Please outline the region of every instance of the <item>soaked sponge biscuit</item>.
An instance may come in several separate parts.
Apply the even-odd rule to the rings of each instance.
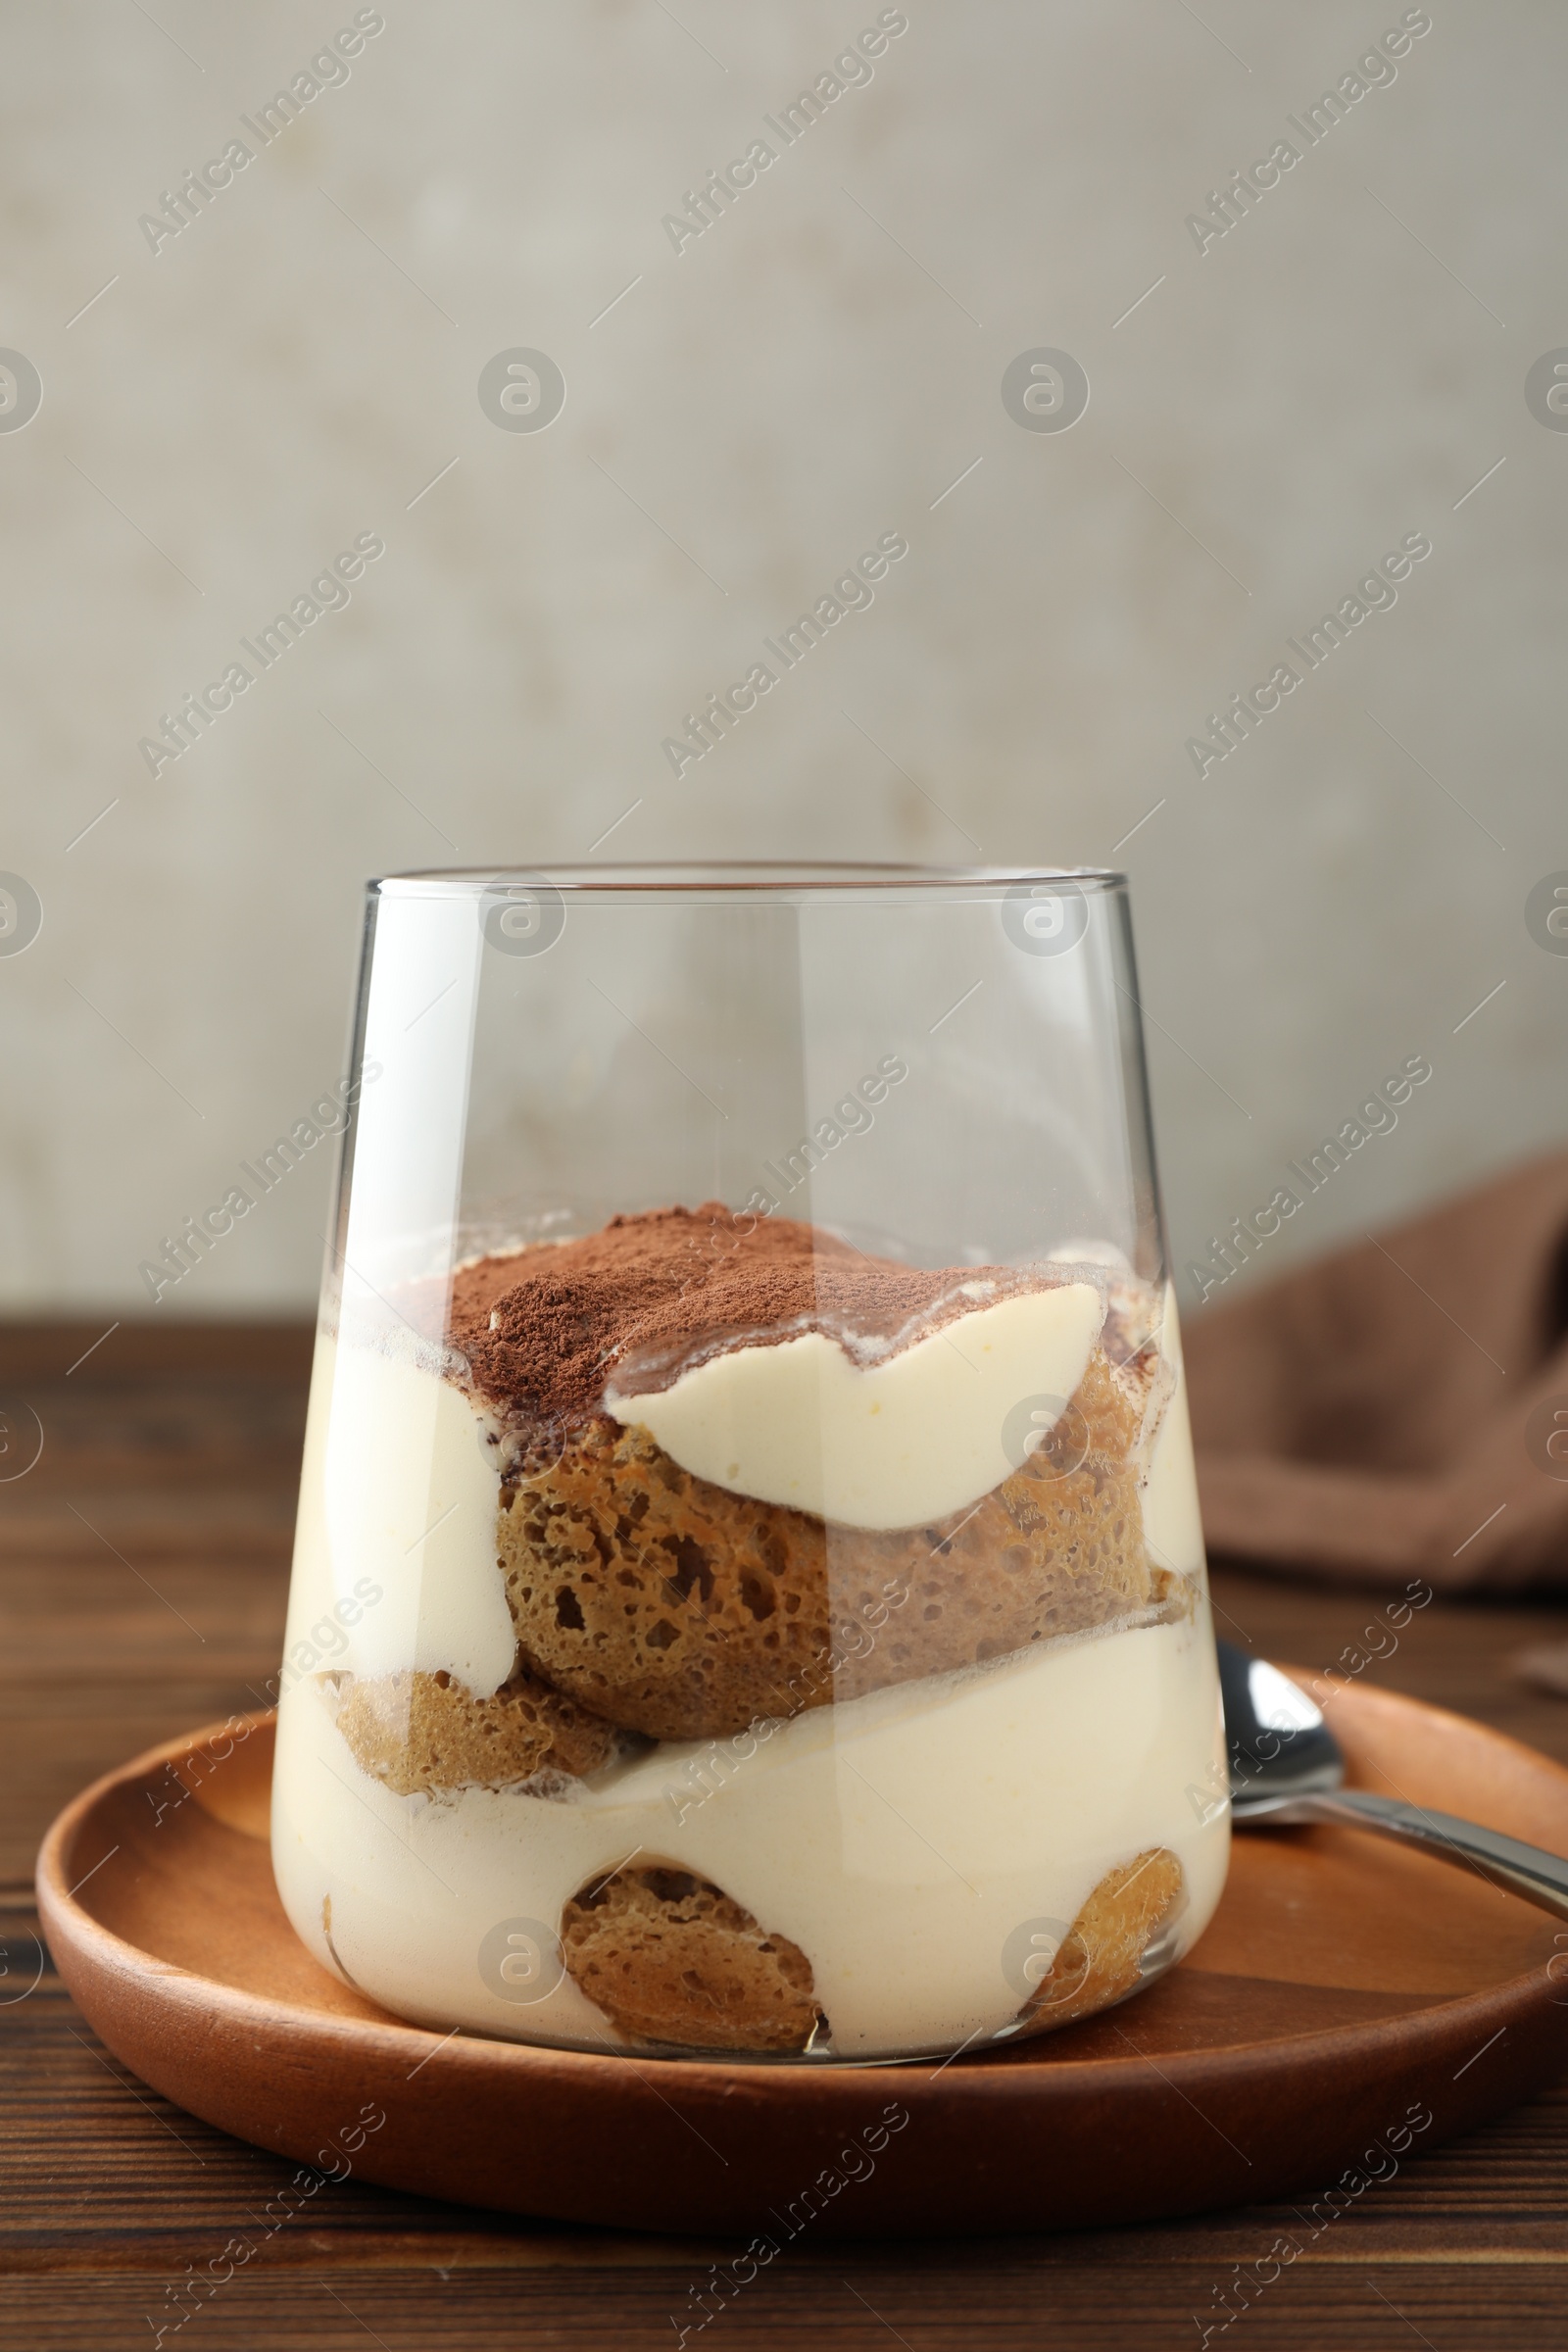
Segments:
[[[1040,1449],[973,1508],[929,1526],[891,1532],[857,1530],[733,1494],[679,1467],[640,1426],[596,1417],[527,1483],[503,1488],[497,1548],[523,1655],[543,1677],[604,1719],[664,1740],[731,1736],[759,1717],[778,1717],[988,1659],[1151,1608],[1180,1608],[1144,1547],[1137,1454],[1144,1396],[1096,1350],[1068,1411]]]
[[[336,1724],[362,1769],[399,1795],[475,1786],[502,1787],[550,1771],[579,1776],[609,1761],[620,1745],[615,1731],[522,1666],[489,1697],[477,1698],[447,1673],[403,1672],[376,1679],[353,1681],[340,1701]]]
[[[565,1905],[560,1934],[567,1970],[578,1986],[627,2038],[704,2049],[801,2050],[821,2022],[809,1963],[793,1941],[763,1930],[754,1916],[711,1883],[671,1864],[654,1863],[623,1869],[581,1891]]]
[[[1086,1899],[1054,1955],[1054,1964],[1020,2013],[1026,2034],[1049,2032],[1117,2002],[1139,1988],[1149,1972],[1144,1963],[1186,1906],[1185,1879],[1180,1861],[1168,1848],[1151,1848],[1106,1873]]]

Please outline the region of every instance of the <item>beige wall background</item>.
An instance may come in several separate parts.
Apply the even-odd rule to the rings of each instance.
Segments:
[[[0,328],[0,492],[7,545],[2,866],[37,894],[42,929],[1,963],[0,1294],[7,1311],[151,1312],[136,1264],[340,1076],[365,877],[425,864],[733,854],[1117,863],[1132,871],[1167,1206],[1183,1263],[1413,1054],[1433,1075],[1237,1283],[1561,1140],[1564,958],[1525,916],[1531,889],[1568,863],[1559,706],[1568,437],[1525,400],[1531,366],[1568,341],[1561,246],[1568,18],[1543,0],[1476,8],[1159,0],[906,0],[906,25],[791,147],[764,126],[885,12],[844,0],[407,4],[93,7],[6,10]],[[313,1154],[157,1312],[298,1311],[315,1298],[327,1201],[327,1150]],[[910,554],[719,749],[675,776],[661,742],[886,530]],[[1239,748],[1199,774],[1187,741],[1411,532],[1433,552]],[[138,745],[364,533],[386,551],[190,747],[152,773]],[[1080,364],[1091,399],[1070,430],[1025,430],[1001,398],[1008,363],[1044,346]],[[519,346],[550,356],[566,399],[547,430],[503,430],[477,397],[486,363]],[[705,233],[673,243],[663,217],[760,136],[781,152]],[[1201,251],[1187,217],[1285,138],[1301,158]],[[140,219],[236,137],[255,152],[177,234],[151,238]],[[241,120],[295,85],[299,115],[266,146]],[[1289,124],[1329,89],[1346,111],[1314,146]],[[1394,62],[1358,68],[1385,34],[1424,24]]]

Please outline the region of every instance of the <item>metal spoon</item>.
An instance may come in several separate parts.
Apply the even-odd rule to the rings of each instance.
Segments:
[[[1221,1640],[1216,1642],[1227,1740],[1232,1819],[1240,1827],[1266,1820],[1276,1824],[1332,1823],[1366,1830],[1417,1846],[1443,1859],[1468,1864],[1487,1880],[1561,1917],[1568,1918],[1568,1860],[1461,1819],[1344,1785],[1344,1755],[1322,1713],[1304,1691],[1273,1666]]]

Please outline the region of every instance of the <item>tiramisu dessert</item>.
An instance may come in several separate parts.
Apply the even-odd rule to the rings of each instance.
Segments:
[[[1041,1264],[924,1269],[870,1255],[821,1228],[708,1203],[614,1217],[601,1232],[484,1254],[385,1321],[323,1336],[313,1396],[274,1781],[274,1866],[290,1918],[322,1962],[390,2008],[424,2022],[586,2047],[887,2058],[1045,2031],[1122,1998],[1181,1954],[1208,1921],[1225,1875],[1224,1755],[1173,1307],[1107,1248],[1075,1247]]]

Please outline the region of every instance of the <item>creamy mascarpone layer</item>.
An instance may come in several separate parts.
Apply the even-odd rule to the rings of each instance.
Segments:
[[[1105,1871],[1150,1846],[1166,1845],[1182,1860],[1189,1899],[1177,1944],[1186,1950],[1210,1919],[1225,1878],[1228,1815],[1204,1820],[1189,1791],[1225,1787],[1225,1755],[1207,1608],[1191,1620],[1077,1639],[983,1669],[883,1690],[731,1742],[667,1745],[600,1777],[571,1803],[471,1788],[450,1802],[398,1798],[361,1772],[334,1726],[328,1690],[317,1679],[296,1683],[282,1701],[273,1788],[273,1867],[284,1905],[303,1941],[376,2000],[421,2022],[517,2038],[616,2043],[610,2024],[564,1976],[540,2000],[512,2002],[480,1969],[481,1946],[507,1927],[557,1929],[565,1900],[636,1852],[706,1875],[808,1956],[837,2055],[869,2057],[950,2047],[1006,2026],[1021,2006],[1017,1955],[1032,1936],[1059,1936]],[[330,1897],[330,1950],[321,1906]]]
[[[775,1344],[745,1346],[696,1364],[665,1390],[635,1395],[611,1386],[604,1405],[619,1422],[642,1425],[682,1468],[733,1493],[860,1529],[886,1531],[927,1524],[974,1505],[1019,1466],[1003,1446],[1009,1414],[1023,1399],[1053,1398],[1059,1413],[1080,1383],[1102,1319],[1102,1296],[1093,1284],[1072,1284],[1027,1292],[976,1309],[883,1360],[860,1368],[834,1340],[816,1331]],[[1032,1426],[1045,1436],[1057,1414],[1043,1406]]]
[[[1160,1351],[1174,1374],[1174,1386],[1155,1434],[1141,1495],[1145,1544],[1154,1564],[1186,1576],[1201,1576],[1206,1564],[1191,1431],[1189,1404],[1174,1288],[1167,1285],[1160,1330]]]
[[[413,1669],[449,1672],[481,1697],[494,1691],[512,1671],[517,1642],[497,1562],[496,1526],[501,1477],[492,1433],[465,1394],[437,1373],[365,1344],[340,1346],[325,1334],[317,1341],[284,1654],[285,1679],[335,1665],[368,1678]]]

